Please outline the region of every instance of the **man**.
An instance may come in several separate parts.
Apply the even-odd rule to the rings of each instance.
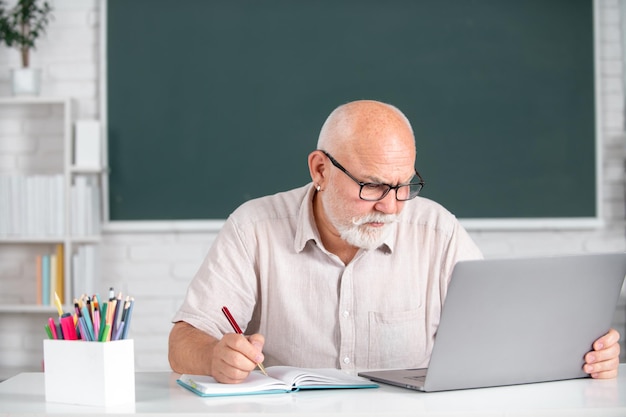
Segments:
[[[321,129],[317,149],[309,155],[308,162],[312,183],[301,188],[246,202],[229,217],[191,284],[184,302],[175,316],[169,343],[169,361],[175,372],[212,375],[219,382],[240,383],[261,361],[268,365],[283,364],[305,367],[336,367],[347,369],[426,367],[428,363],[451,272],[457,260],[481,258],[480,251],[453,215],[433,201],[416,196],[424,183],[414,166],[416,154],[414,135],[408,120],[396,107],[375,101],[356,101],[341,106],[333,111]],[[597,378],[615,377],[619,354],[619,334],[612,330],[597,340],[586,358],[585,371]],[[226,305],[247,336],[235,334],[220,310]]]

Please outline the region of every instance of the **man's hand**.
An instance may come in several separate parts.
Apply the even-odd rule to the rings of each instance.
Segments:
[[[262,350],[264,343],[264,337],[258,333],[247,337],[239,334],[231,333],[226,335],[214,346],[211,365],[212,375],[218,382],[227,383],[239,383],[243,381],[256,366],[264,360]]]
[[[585,355],[585,364],[583,368],[586,373],[590,374],[592,378],[602,379],[615,378],[618,372],[620,349],[619,341],[620,335],[615,329],[611,329],[607,334],[596,340],[593,344],[593,350],[589,352]]]
[[[183,321],[174,324],[169,336],[168,358],[173,371],[182,374],[212,375],[217,381],[225,383],[235,383],[242,382],[257,365],[264,360],[262,350],[264,343],[264,337],[258,333],[247,337],[239,334],[227,334],[219,340]]]

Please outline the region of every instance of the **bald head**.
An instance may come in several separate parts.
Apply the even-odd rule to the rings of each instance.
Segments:
[[[365,183],[369,184],[368,189],[376,189],[383,184],[392,187],[409,184],[415,174],[415,141],[411,126],[404,114],[395,107],[378,101],[362,100],[348,103],[336,108],[329,116],[321,129],[317,149],[309,154],[308,162],[312,181],[316,191],[313,203],[315,221],[325,246],[347,263],[353,258],[358,248],[372,249],[379,246],[390,232],[389,227],[400,213],[405,201],[398,200],[395,192],[387,193],[378,200],[363,198],[361,194]]]
[[[407,152],[415,153],[415,143],[412,129],[408,120],[400,110],[389,104],[371,100],[359,100],[342,105],[335,109],[326,120],[320,132],[317,148],[326,150],[331,153],[339,155],[344,154],[379,153],[382,149],[401,148]]]

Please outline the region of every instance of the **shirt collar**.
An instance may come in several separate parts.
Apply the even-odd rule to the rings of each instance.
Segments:
[[[302,252],[309,241],[314,241],[319,247],[323,246],[315,221],[313,211],[313,198],[316,192],[312,183],[310,183],[307,191],[301,203],[298,215],[296,233],[294,243],[294,248],[297,253]],[[394,249],[398,230],[398,222],[391,226],[392,230],[383,242],[377,249],[385,253],[392,253]]]
[[[311,240],[315,241],[320,246],[322,246],[320,236],[315,223],[313,212],[313,198],[316,192],[312,183],[308,184],[308,190],[303,199],[298,213],[296,235],[295,234],[294,247],[295,251],[299,253],[303,250],[307,242]]]

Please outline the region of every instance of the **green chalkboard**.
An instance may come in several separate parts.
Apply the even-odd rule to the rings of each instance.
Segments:
[[[592,0],[349,0],[307,1],[285,0],[107,0],[107,95],[110,220],[222,219],[247,199],[292,188],[309,182],[306,155],[315,148],[319,129],[331,110],[344,102],[364,98],[386,101],[401,108],[413,123],[418,147],[417,167],[427,183],[423,194],[442,203],[460,218],[563,218],[596,217],[596,198],[593,6]]]

